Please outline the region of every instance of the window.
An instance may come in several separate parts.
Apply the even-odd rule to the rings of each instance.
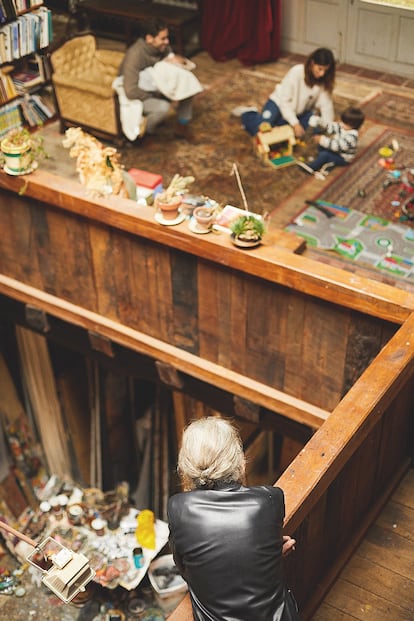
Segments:
[[[392,6],[397,8],[401,8],[410,10],[414,10],[414,0],[362,0],[362,1],[370,4],[374,4],[388,6]]]

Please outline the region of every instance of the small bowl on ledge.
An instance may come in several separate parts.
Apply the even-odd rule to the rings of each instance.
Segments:
[[[195,208],[193,212],[193,216],[196,221],[199,228],[203,230],[210,230],[211,226],[215,219],[215,209],[216,208],[204,205]]]

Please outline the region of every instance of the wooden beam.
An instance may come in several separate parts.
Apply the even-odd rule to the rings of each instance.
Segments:
[[[176,369],[196,378],[254,403],[314,429],[319,428],[329,416],[329,412],[302,400],[211,362],[133,329],[27,285],[0,274],[0,292],[14,299],[37,306],[47,313],[100,335],[116,343],[170,365]]]

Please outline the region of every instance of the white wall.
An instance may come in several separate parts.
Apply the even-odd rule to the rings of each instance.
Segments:
[[[414,76],[414,10],[379,5],[361,0],[282,0],[282,9],[281,48],[285,51],[307,54],[317,47],[330,47],[339,61],[389,73],[410,77]]]

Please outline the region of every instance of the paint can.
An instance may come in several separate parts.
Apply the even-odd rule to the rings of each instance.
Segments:
[[[133,558],[135,567],[138,569],[142,568],[144,564],[144,558],[143,551],[141,547],[135,547],[133,550]]]
[[[91,527],[97,536],[102,536],[106,533],[105,532],[107,525],[107,521],[103,519],[99,518],[95,518],[91,523]]]
[[[82,524],[83,520],[84,514],[83,508],[78,504],[73,504],[68,507],[67,512],[69,522],[73,525],[78,525]]]

